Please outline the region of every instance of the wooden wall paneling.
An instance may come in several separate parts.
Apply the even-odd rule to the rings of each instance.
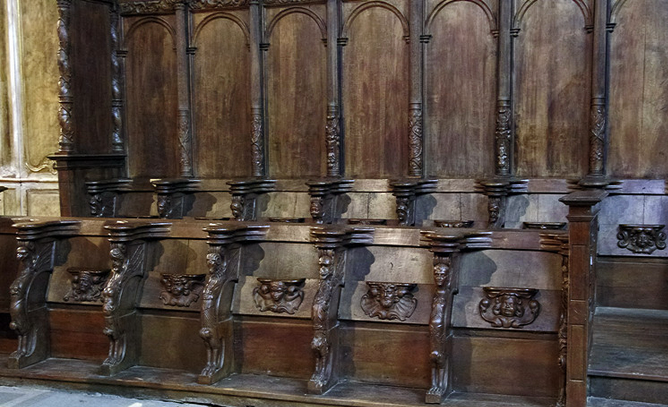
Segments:
[[[343,2],[343,43],[346,43],[342,54],[343,105],[345,129],[345,163],[347,176],[359,178],[384,178],[405,176],[408,172],[408,144],[406,135],[408,130],[409,80],[409,65],[410,47],[408,43],[409,34],[408,9],[409,1]]]
[[[189,23],[190,17],[189,12],[190,10],[185,1],[180,1],[175,4],[176,32],[177,81],[178,123],[178,142],[180,158],[180,175],[186,178],[193,177],[194,173],[193,169],[191,111],[190,104],[191,99],[190,94],[190,68],[188,52],[189,47],[190,33]]]
[[[494,172],[494,102],[496,93],[497,47],[495,35],[497,28],[496,13],[486,1],[462,1],[454,2],[446,0],[438,2],[431,0],[427,20],[427,32],[430,37],[427,47],[426,85],[425,92],[428,108],[427,162],[429,175],[446,178],[451,177],[474,177],[492,176]]]
[[[267,127],[269,173],[271,177],[282,178],[303,178],[324,176],[326,172],[326,145],[322,137],[327,118],[327,30],[325,21],[326,13],[325,5],[309,5],[305,6],[279,7],[265,8],[267,19],[265,36],[267,43],[265,53],[266,73]]]
[[[515,45],[514,115],[517,175],[523,177],[581,177],[587,172],[589,117],[591,47],[593,39],[592,30],[592,4],[585,0],[563,0],[545,1],[525,0],[516,3],[512,34],[516,36]]]
[[[100,303],[99,305],[85,309],[50,309],[48,315],[51,344],[51,357],[60,358],[69,358],[90,360],[101,363],[107,355],[109,345],[109,341],[103,332],[105,325],[104,315]]]
[[[248,19],[248,9],[218,12],[194,13],[194,27],[193,46],[195,50],[193,72],[193,118],[196,137],[194,154],[197,176],[203,178],[247,177],[251,175],[251,159],[250,136],[251,131],[250,78],[250,51]]]
[[[72,106],[72,115],[73,125],[78,135],[74,141],[75,150],[80,153],[108,153],[111,149],[111,104],[112,100],[111,81],[111,57],[112,51],[110,35],[111,18],[109,5],[84,1],[75,1],[72,6],[71,35],[71,52],[70,62],[74,79],[71,83],[72,92],[76,97]]]
[[[668,18],[668,9],[664,1],[657,0],[635,1],[616,0],[612,3],[610,26],[610,109],[609,119],[610,125],[609,171],[612,176],[636,178],[663,178],[668,174],[668,162],[665,158],[668,154],[668,148],[664,140],[668,130],[668,118],[665,113],[668,105],[668,93],[666,85],[668,78],[668,50],[665,45],[668,40],[668,28],[665,23]]]
[[[179,151],[177,134],[177,87],[176,32],[174,15],[141,17],[129,16],[123,19],[125,32],[123,49],[127,51],[126,64],[126,105],[129,171],[131,177],[139,178],[173,177],[179,175]]]

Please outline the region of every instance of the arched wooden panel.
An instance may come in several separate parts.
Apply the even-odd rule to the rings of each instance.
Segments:
[[[494,174],[494,147],[496,80],[496,40],[492,34],[489,19],[479,6],[470,1],[459,1],[448,4],[434,15],[428,28],[432,38],[427,48],[426,83],[425,92],[427,111],[425,149],[426,154],[427,174],[443,178],[458,177],[480,177]]]
[[[590,67],[592,34],[584,30],[588,23],[582,1],[566,0],[535,1],[527,0],[532,4],[522,16],[519,35],[515,44],[515,92],[516,160],[517,175],[525,177],[583,177],[588,171],[588,154],[590,86],[591,71]]]
[[[203,178],[226,178],[251,176],[250,111],[250,56],[246,27],[231,14],[219,13],[209,16],[198,25],[194,44],[197,48],[194,60],[194,89],[193,93],[195,136],[195,163],[197,176]]]
[[[282,178],[311,177],[324,176],[326,168],[325,132],[327,105],[327,56],[321,28],[312,15],[298,12],[277,16],[269,38],[270,46],[267,52],[267,95],[269,172],[271,177]]]
[[[127,100],[126,105],[129,161],[130,175],[136,178],[170,177],[177,176],[179,172],[179,163],[177,129],[177,89],[175,45],[172,35],[163,24],[153,19],[145,22],[139,21],[130,27],[126,40],[126,45],[128,52],[126,63],[126,78]]]
[[[616,28],[610,36],[611,50],[609,121],[609,174],[619,177],[642,178],[640,177],[661,178],[668,176],[668,53],[668,25],[668,3],[664,0],[639,0],[625,2],[616,16]]]
[[[347,176],[359,178],[385,178],[406,176],[407,170],[409,85],[409,47],[404,38],[407,34],[405,22],[398,18],[396,13],[384,7],[376,6],[364,9],[348,24],[345,32],[349,40],[344,50],[343,61],[343,102],[345,125],[345,165]]]

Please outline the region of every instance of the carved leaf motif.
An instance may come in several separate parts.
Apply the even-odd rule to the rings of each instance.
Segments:
[[[410,110],[409,129],[410,134],[409,138],[410,156],[410,172],[412,176],[421,176],[423,164],[423,149],[422,145],[423,135],[422,107],[417,107]]]

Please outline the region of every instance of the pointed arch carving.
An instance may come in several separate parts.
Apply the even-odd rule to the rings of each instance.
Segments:
[[[488,4],[483,0],[444,0],[437,4],[428,16],[426,22],[426,32],[429,33],[431,32],[431,26],[437,15],[447,6],[454,3],[463,2],[468,2],[473,4],[479,7],[485,14],[489,23],[490,27],[490,32],[494,33],[498,31],[498,27],[497,18],[496,14],[492,11]]]
[[[618,16],[621,10],[625,4],[626,4],[627,0],[617,0],[612,6],[610,14],[610,19],[609,23],[612,24],[616,24]]]
[[[519,32],[522,23],[525,17],[528,10],[532,5],[536,4],[540,0],[526,0],[521,6],[513,18],[512,28],[515,32],[515,33]],[[584,25],[585,29],[589,30],[593,29],[593,14],[591,9],[585,0],[571,0],[576,4],[580,10],[583,16],[584,20]]]
[[[209,15],[200,22],[195,29],[193,36],[193,44],[196,48],[199,36],[205,26],[212,22],[216,20],[223,19],[229,20],[236,24],[240,28],[243,33],[246,40],[247,47],[250,45],[250,31],[248,25],[241,19],[237,16],[233,14],[225,12],[217,12]]]
[[[317,24],[322,36],[323,41],[326,41],[327,35],[327,31],[326,24],[322,18],[313,11],[307,8],[303,7],[290,7],[279,12],[269,23],[267,27],[266,36],[267,39],[270,39],[273,31],[278,22],[285,17],[292,14],[302,14],[306,15],[312,19]]]
[[[122,49],[127,51],[127,45],[136,31],[142,26],[148,24],[154,23],[159,25],[166,29],[169,34],[172,41],[173,48],[176,46],[176,37],[175,29],[164,19],[159,17],[153,16],[148,16],[150,17],[145,17],[138,20],[130,26],[123,40],[123,45]]]
[[[408,39],[410,35],[409,28],[409,22],[405,15],[396,7],[388,3],[381,1],[370,1],[362,4],[353,10],[350,15],[346,20],[343,27],[342,34],[342,38],[348,38],[348,34],[350,27],[356,18],[364,11],[371,8],[379,7],[387,10],[393,13],[400,21],[402,25],[404,38]]]

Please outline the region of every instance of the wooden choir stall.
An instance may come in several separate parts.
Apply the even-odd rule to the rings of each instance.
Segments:
[[[661,0],[58,0],[60,130],[57,163],[62,218],[0,218],[0,379],[237,407],[340,406],[613,407],[668,401],[668,257],[664,227],[668,219],[665,178],[668,171],[668,2]]]

